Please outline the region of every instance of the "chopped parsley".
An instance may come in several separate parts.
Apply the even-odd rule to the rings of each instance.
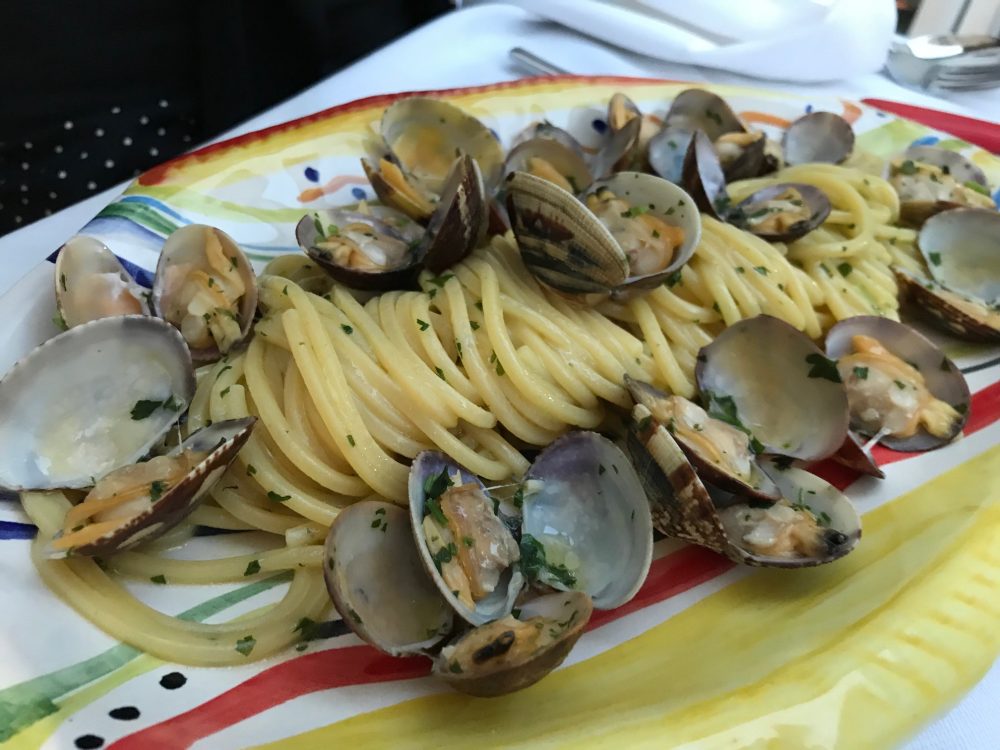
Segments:
[[[221,391],[220,392],[220,397],[225,397],[230,391],[231,388],[232,387],[228,386]]]
[[[664,283],[668,288],[672,288],[677,285],[683,284],[682,269],[678,269],[666,277]]]
[[[629,208],[628,210],[621,213],[621,218],[633,218],[641,215],[649,211],[648,207],[639,205],[636,205]]]
[[[356,447],[356,443],[354,439],[352,434],[347,434],[346,438],[348,442],[351,447]]]
[[[428,499],[439,498],[453,483],[446,467],[438,473],[427,477],[423,484],[423,490],[425,495]]]
[[[811,378],[821,378],[836,383],[842,382],[834,360],[829,359],[818,352],[814,352],[805,357],[805,362],[811,366],[808,375]]]
[[[150,581],[153,583],[161,585],[166,584],[166,577],[162,574],[151,576]]]
[[[429,326],[429,323],[425,321],[420,319],[416,319],[416,323],[417,323],[421,331],[427,330]]]
[[[480,328],[480,324],[478,322],[474,321],[470,321],[470,326],[473,331],[477,330]]]
[[[937,252],[931,252],[927,254],[932,265],[937,266],[941,265],[941,254]]]
[[[764,266],[757,266],[753,268],[756,272],[763,276],[767,276],[770,270]]]
[[[904,390],[906,387],[906,383],[897,379],[893,381],[897,388],[901,389],[899,390]]]
[[[277,493],[272,490],[268,490],[267,495],[268,499],[274,502],[284,502],[291,499],[291,495],[281,495]]]
[[[53,324],[60,330],[64,331],[68,330],[68,326],[65,320],[60,312],[57,312],[52,318]]]
[[[136,421],[148,418],[157,410],[161,408],[175,412],[181,410],[182,404],[175,400],[173,394],[163,401],[141,399],[137,401],[130,411],[131,419]]]
[[[256,644],[256,640],[252,635],[248,635],[236,641],[235,650],[244,656],[248,656],[253,650]]]
[[[972,180],[970,180],[963,183],[964,187],[973,191],[989,197],[989,192],[987,188],[979,183]]]
[[[227,364],[221,368],[218,372],[216,376],[216,380],[225,372],[228,370],[232,369],[232,365]]]
[[[245,570],[244,576],[248,576],[255,575],[261,571],[261,566],[259,560],[254,560],[250,561]]]
[[[248,476],[252,476],[256,474],[256,468],[251,464],[247,464],[246,471],[246,472]]]
[[[536,582],[543,572],[567,589],[576,586],[576,577],[564,564],[554,565],[547,562],[544,546],[530,534],[522,534],[520,545],[521,557],[520,564],[522,572],[527,580],[531,582]]]
[[[454,274],[450,273],[446,273],[439,276],[429,278],[428,281],[433,284],[439,288],[442,288],[450,279],[454,278]]]
[[[475,541],[472,537],[468,536],[463,536],[462,539],[463,542],[466,547],[471,548],[475,545]]]
[[[857,366],[853,368],[853,373],[855,377],[860,380],[864,380],[868,378],[869,368],[867,367],[863,367]]]
[[[450,543],[446,546],[441,548],[433,554],[432,559],[439,570],[442,565],[452,560],[453,557],[457,555],[457,549],[454,543]]]
[[[912,175],[917,173],[918,169],[916,165],[913,160],[906,159],[908,160],[903,161],[898,168],[898,172],[907,175]]]
[[[435,372],[440,379],[447,382],[443,371],[440,367],[435,367]]]
[[[837,265],[837,269],[843,277],[849,276],[853,270],[853,266],[847,262],[843,262]]]
[[[351,335],[353,332],[353,327],[347,324],[341,324],[341,328],[347,335]]]
[[[158,480],[151,481],[150,490],[150,500],[154,502],[158,501],[167,487],[166,482]]]

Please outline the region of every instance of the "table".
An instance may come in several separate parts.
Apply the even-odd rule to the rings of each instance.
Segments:
[[[507,52],[512,46],[521,45],[567,69],[577,73],[645,76],[766,87],[798,93],[826,92],[855,98],[872,97],[896,100],[996,121],[1000,119],[1000,90],[950,94],[947,100],[904,88],[877,73],[835,83],[802,85],[766,83],[729,73],[656,61],[613,49],[536,19],[521,9],[499,4],[478,5],[448,14],[420,28],[215,139],[220,140],[300,117],[330,106],[377,93],[476,85],[517,78],[524,74],[509,62]],[[906,750],[994,750],[1000,746],[1000,713],[996,709],[1000,688],[1000,662],[996,663],[980,684],[946,715],[939,718],[906,745]],[[0,295],[12,287],[28,270],[52,252],[122,191],[127,183],[123,183],[0,238]],[[427,50],[447,50],[447,54],[428,55]]]

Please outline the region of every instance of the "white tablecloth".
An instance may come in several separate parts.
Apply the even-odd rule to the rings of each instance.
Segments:
[[[336,104],[379,93],[476,85],[521,77],[524,73],[508,62],[508,49],[520,45],[572,72],[587,74],[618,74],[753,85],[807,94],[822,91],[856,98],[871,97],[895,100],[969,115],[994,121],[1000,120],[1000,90],[949,95],[947,100],[905,89],[881,75],[873,74],[827,85],[800,85],[764,83],[732,74],[687,66],[667,64],[615,50],[537,20],[523,11],[506,5],[478,5],[443,17],[399,39],[340,72],[224,134],[218,140],[290,120]],[[1000,666],[998,662],[977,687],[946,714],[928,726],[906,746],[906,750],[999,750],[1000,742]],[[49,254],[124,189],[123,183],[0,239],[0,294],[8,290],[23,274]]]

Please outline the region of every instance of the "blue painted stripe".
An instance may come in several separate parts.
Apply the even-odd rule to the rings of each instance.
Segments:
[[[34,525],[22,523],[6,521],[0,521],[0,540],[29,540],[34,538],[37,530]]]

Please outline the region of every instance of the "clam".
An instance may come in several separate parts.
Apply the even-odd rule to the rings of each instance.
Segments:
[[[812,185],[797,183],[783,183],[764,188],[752,194],[735,206],[736,213],[729,217],[729,221],[766,240],[773,242],[789,242],[799,238],[820,226],[829,215],[832,208],[830,201],[820,189]]]
[[[403,656],[427,651],[442,641],[452,630],[454,616],[453,611],[425,571],[414,542],[408,512],[396,504],[363,500],[350,506],[338,514],[326,538],[324,574],[328,590],[345,623],[361,638],[379,650],[394,656]]]
[[[408,487],[410,519],[418,553],[425,567],[444,599],[462,619],[476,626],[509,615],[523,584],[523,576],[515,563],[521,558],[517,541],[494,507],[493,502],[481,481],[440,452],[424,451],[416,457],[411,468]]]
[[[674,100],[664,119],[664,126],[649,142],[647,150],[649,163],[657,174],[673,182],[681,182],[684,156],[694,132],[703,131],[716,152],[726,181],[755,177],[774,171],[780,165],[780,156],[775,145],[763,133],[747,126],[720,96],[703,89],[689,89],[680,93]]]
[[[453,105],[441,100],[423,97],[410,97],[396,101],[384,111],[379,128],[387,154],[376,164],[363,158],[363,166],[375,192],[385,204],[398,209],[420,222],[428,221],[449,180],[449,173],[457,156],[469,156],[477,163],[487,196],[494,193],[503,176],[504,152],[493,133],[478,120]]]
[[[635,380],[626,375],[625,383],[635,403],[641,404],[666,427],[704,480],[723,489],[747,496],[773,501],[780,497],[777,487],[758,465],[753,436],[730,414],[723,412],[710,414],[693,402],[681,396],[669,395],[647,383]]]
[[[522,171],[552,182],[567,191],[576,194],[588,188],[594,180],[590,168],[580,152],[566,145],[559,139],[539,137],[523,141],[511,149],[505,163],[505,175],[517,171]]]
[[[580,591],[545,595],[531,600],[522,605],[518,617],[509,616],[471,630],[443,648],[435,660],[433,673],[460,692],[479,697],[495,697],[528,687],[552,671],[562,663],[582,633],[591,615],[593,607],[589,597]]]
[[[832,206],[825,194],[815,186],[798,183],[783,183],[766,187],[753,193],[734,207],[726,189],[726,178],[717,156],[703,131],[698,131],[689,145],[684,162],[682,182],[694,198],[699,208],[714,217],[730,223],[769,241],[790,242],[803,236],[820,226],[830,213]]]
[[[622,295],[657,286],[684,264],[693,255],[700,237],[700,217],[690,196],[676,186],[654,176],[633,172],[622,172],[593,184],[582,202],[568,192],[545,180],[523,172],[514,172],[507,180],[507,204],[513,230],[526,265],[541,280],[553,288],[572,294]]]
[[[917,243],[933,280],[921,279],[901,269],[896,269],[897,279],[916,304],[936,324],[963,338],[988,341],[1000,340],[1000,229],[1000,213],[983,209],[955,209],[940,213],[928,219],[919,233]]]
[[[163,320],[142,316],[115,316],[79,325],[45,342],[16,364],[0,383],[0,487],[13,490],[35,490],[88,487],[112,471],[138,461],[172,427],[193,396],[195,383],[190,353],[180,333]]]
[[[49,543],[47,550],[50,557],[82,556],[108,556],[158,538],[184,520],[199,504],[222,475],[249,437],[256,421],[255,416],[218,422],[197,431],[168,453],[112,471],[99,480],[83,500],[68,511],[64,521],[64,527]]]
[[[930,340],[904,324],[877,316],[857,316],[840,321],[829,331],[826,341],[826,354],[837,361],[837,368],[847,389],[852,428],[862,434],[876,437],[889,448],[908,451],[933,449],[948,443],[959,434],[967,419],[970,397],[968,386],[960,371]]]
[[[555,140],[583,157],[585,152],[576,137],[563,128],[554,125],[547,120],[532,123],[519,132],[512,140],[510,146],[512,150],[525,141],[539,139]]]
[[[243,252],[228,234],[216,228],[198,224],[191,224],[175,230],[164,243],[157,266],[152,292],[153,307],[159,316],[179,329],[191,351],[192,358],[198,362],[214,361],[243,342],[250,334],[257,304],[257,282],[252,266]]]
[[[484,239],[488,221],[488,209],[481,177],[475,161],[470,156],[461,156],[454,161],[440,198],[428,219],[426,229],[405,214],[388,206],[368,206],[354,211],[338,210],[314,212],[303,217],[296,226],[296,238],[299,245],[333,278],[353,288],[377,291],[411,286],[422,267],[439,272],[462,259]]]
[[[837,452],[830,457],[835,462],[861,473],[881,479],[885,477],[885,473],[879,467],[872,454],[867,440],[852,430],[848,430],[847,437]]]
[[[57,309],[67,328],[105,317],[119,315],[151,315],[149,292],[137,284],[111,250],[96,238],[79,235],[70,239],[61,248],[55,262],[55,286]]]
[[[783,139],[784,158],[787,164],[794,165],[816,162],[839,164],[847,159],[853,151],[855,136],[851,125],[842,117],[834,113],[816,111],[805,115],[792,123],[785,132]]]
[[[741,564],[775,567],[808,567],[831,562],[848,553],[860,539],[860,518],[850,501],[833,486],[806,471],[790,467],[782,469],[767,461],[763,465],[780,492],[780,500],[770,502],[709,488],[703,482],[668,429],[641,403],[633,407],[628,447],[650,501],[655,527],[662,533],[710,548]]]
[[[919,226],[936,214],[950,209],[965,207],[995,209],[985,177],[981,170],[960,154],[932,147],[911,147],[902,158],[891,162],[889,168],[889,180],[899,196],[901,218],[912,225]]]
[[[781,320],[767,315],[758,315],[730,326],[699,352],[695,376],[709,411],[729,414],[759,440],[766,452],[808,460],[816,460],[832,455],[844,443],[849,421],[847,392],[834,361],[827,358],[807,336]]]
[[[609,609],[620,606],[633,597],[645,579],[652,558],[652,524],[648,505],[637,474],[625,454],[609,440],[596,433],[580,431],[564,436],[542,451],[529,470],[521,487],[522,504],[521,569],[528,580],[566,591],[583,591],[591,597],[595,609]]]
[[[645,117],[633,100],[623,93],[617,91],[609,100],[607,112],[607,121],[609,137],[607,144],[616,144],[611,151],[618,155],[617,161],[612,161],[611,156],[605,156],[603,160],[613,165],[612,171],[631,170],[645,171],[647,163],[647,151],[649,142],[660,129],[652,119]],[[609,172],[599,172],[597,176],[608,176]]]

